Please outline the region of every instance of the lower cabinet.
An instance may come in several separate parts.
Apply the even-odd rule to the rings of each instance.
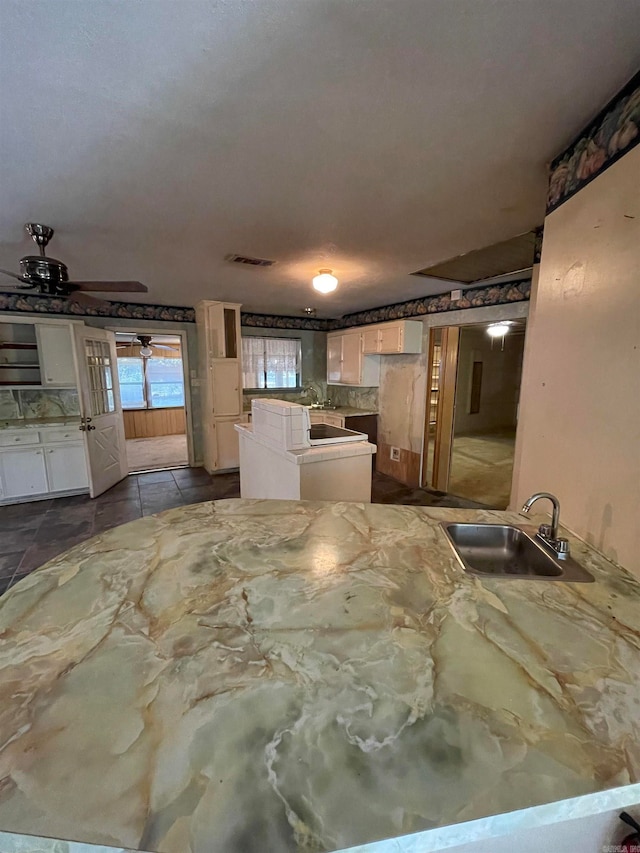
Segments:
[[[72,444],[46,448],[44,454],[49,491],[54,492],[82,489],[88,486],[84,446],[81,442]]]
[[[88,475],[83,441],[77,441],[77,433],[71,431],[64,433],[60,430],[47,430],[43,428],[40,432],[31,430],[17,431],[13,434],[4,431],[0,443],[0,501],[4,503],[37,497],[84,490],[88,488]],[[10,447],[14,442],[20,444],[30,443],[29,447]]]
[[[0,453],[0,498],[2,499],[43,494],[48,492],[48,481],[43,448],[4,450]]]

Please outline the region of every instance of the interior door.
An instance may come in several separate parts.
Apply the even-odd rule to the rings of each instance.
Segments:
[[[95,498],[128,475],[123,416],[121,407],[116,360],[115,335],[105,330],[78,325],[75,329],[77,352],[82,422],[80,427],[85,439],[90,495]]]

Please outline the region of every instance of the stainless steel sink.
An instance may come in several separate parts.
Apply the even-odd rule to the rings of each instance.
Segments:
[[[535,536],[530,536],[523,530],[515,526],[506,524],[446,523],[441,525],[459,561],[466,572],[485,577],[497,577],[515,579],[530,579],[572,582],[592,582],[594,578],[572,558],[559,559]]]

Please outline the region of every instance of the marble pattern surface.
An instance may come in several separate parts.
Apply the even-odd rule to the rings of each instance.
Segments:
[[[68,551],[10,589],[0,604],[0,827],[5,830],[167,853],[333,850],[623,785],[640,779],[640,633],[637,628],[640,582],[571,536],[573,554],[595,576],[596,584],[482,580],[462,573],[438,524],[442,520],[523,520],[513,513],[400,506],[229,500],[183,507],[117,527]]]
[[[53,417],[76,416],[80,415],[80,405],[78,392],[75,388],[63,389],[44,389],[19,391],[22,414],[25,419],[41,419]]]

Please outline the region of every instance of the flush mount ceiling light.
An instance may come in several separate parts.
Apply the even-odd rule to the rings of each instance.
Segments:
[[[302,309],[303,313],[308,316],[313,317],[317,314],[317,309],[313,307],[306,307]]]
[[[338,280],[332,273],[332,269],[320,269],[318,275],[314,277],[312,282],[314,289],[321,293],[326,294],[335,290],[338,284]]]
[[[503,337],[509,332],[511,323],[504,321],[506,322],[500,322],[489,325],[486,330],[488,335],[494,338]]]

